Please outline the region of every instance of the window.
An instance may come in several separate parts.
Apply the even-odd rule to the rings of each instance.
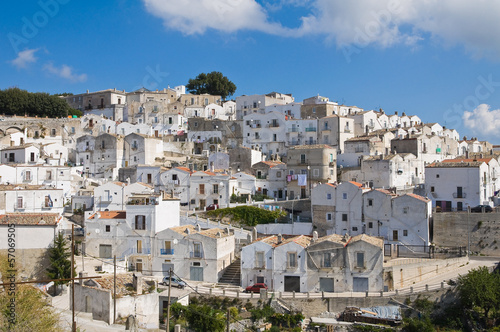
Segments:
[[[352,227],[352,231],[355,232],[359,231],[358,230],[358,228],[356,227]]]
[[[168,124],[173,124],[173,119],[174,118],[170,117],[168,119]]]
[[[33,162],[35,161],[35,154],[36,153],[32,152],[30,154],[30,161]]]
[[[305,154],[301,154],[300,158],[300,162],[301,164],[305,164],[306,162],[306,156]]]
[[[26,171],[25,174],[25,181],[31,181],[31,171]]]
[[[326,198],[328,199],[326,200],[331,200],[332,196],[331,193],[327,193]]]
[[[368,206],[373,206],[373,199],[368,199]]]
[[[17,199],[17,209],[22,209],[24,206],[23,202],[23,198],[22,196],[18,196]]]
[[[404,207],[403,209],[403,213],[406,214],[408,214],[409,208],[410,207]]]
[[[197,258],[201,258],[202,256],[201,247],[201,243],[193,243],[194,253],[193,251],[193,256]]]
[[[433,186],[432,185],[430,191],[433,192],[435,192],[435,187]]]
[[[313,176],[315,177],[319,177],[319,169],[314,169],[313,172]]]
[[[277,134],[273,134],[273,141],[276,142],[277,140]]]
[[[108,232],[110,232],[110,225],[106,225],[105,227],[105,231]]]
[[[152,183],[152,175],[153,174],[149,173],[147,175],[147,183],[150,184]]]
[[[75,127],[71,127],[71,133],[74,134],[75,134],[76,130]]]
[[[290,268],[296,268],[297,266],[297,256],[296,252],[288,252],[287,255],[287,267]]]
[[[393,241],[398,241],[398,230],[393,230]]]
[[[281,170],[280,172],[279,170],[276,174],[277,178],[281,178],[282,174]]]
[[[364,254],[363,252],[360,252],[356,253],[356,268],[364,268]]]
[[[200,194],[204,195],[205,193],[205,185],[203,184],[199,184],[199,194]]]
[[[213,187],[213,192],[214,194],[218,194],[219,192],[219,186],[218,184],[214,184]]]
[[[369,222],[368,224],[368,228],[371,228],[369,229],[373,228],[373,222]]]
[[[436,178],[439,178],[439,174],[436,174]]]
[[[256,252],[256,258],[255,267],[258,268],[265,268],[264,253],[265,252]]]
[[[51,135],[52,137],[56,136],[56,129],[51,129]]]
[[[331,213],[327,213],[326,215],[326,219],[327,221],[331,221],[332,219],[332,214]]]
[[[136,215],[135,218],[135,229],[138,230],[145,230],[145,216],[143,215]]]
[[[101,148],[104,149],[105,149],[105,141],[103,141],[105,140],[101,141]]]
[[[347,199],[348,198],[348,194],[346,193],[342,193],[342,197],[343,199]]]
[[[348,220],[348,214],[342,214],[342,221],[343,221],[347,222]]]
[[[142,253],[142,240],[137,240],[137,253]]]
[[[406,236],[404,237],[408,236],[408,230],[403,230],[403,236]]]
[[[46,171],[46,180],[52,180],[52,171]]]
[[[333,162],[334,161],[333,156],[333,154],[330,154],[330,162]]]
[[[178,175],[176,174],[172,174],[172,180],[174,181],[178,180]]]
[[[331,253],[324,253],[323,256],[323,267],[331,267]]]

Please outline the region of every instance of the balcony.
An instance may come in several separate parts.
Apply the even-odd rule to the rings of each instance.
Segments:
[[[47,203],[43,203],[41,206],[42,210],[49,210],[53,208],[53,204]]]
[[[204,258],[204,257],[203,253],[198,251],[193,251],[195,252],[190,252],[190,258]]]
[[[299,132],[299,129],[295,127],[291,127],[293,128],[288,128],[288,132]]]
[[[308,132],[316,132],[317,130],[317,128],[313,127],[308,127],[310,128],[305,128],[305,131]]]
[[[456,192],[452,194],[453,196],[453,198],[466,198],[466,193],[458,193]]]
[[[150,248],[129,248],[124,254],[124,256],[135,255],[137,254],[142,255],[146,255],[150,254],[151,251]]]
[[[174,255],[174,249],[160,249],[161,256],[162,255]]]
[[[127,203],[127,205],[159,205],[159,201],[158,198],[154,197],[150,198],[145,198],[147,199],[141,198],[134,198],[130,199]]]
[[[273,123],[275,124],[272,123],[267,126],[270,128],[276,128],[280,127],[279,124],[280,123]]]

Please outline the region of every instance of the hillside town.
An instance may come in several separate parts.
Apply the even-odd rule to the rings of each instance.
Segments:
[[[341,104],[319,94],[299,101],[290,94],[276,92],[238,96],[229,101],[218,95],[189,93],[183,85],[150,91],[144,88],[128,92],[116,88],[61,96],[71,108],[80,110],[84,115],[55,118],[0,115],[0,253],[9,251],[8,234],[15,226],[17,274],[23,280],[47,280],[48,253],[59,233],[73,246],[76,268],[73,309],[108,325],[132,315],[139,329],[164,329],[164,310],[174,302],[189,303],[189,293],[215,294],[255,301],[276,296],[279,309],[291,311],[287,301],[313,298],[330,299],[315,312],[299,302],[292,305],[304,313],[304,328],[323,312],[334,311],[333,298],[351,295],[354,300],[417,291],[418,286],[445,288],[475,256],[499,256],[497,240],[500,197],[500,147],[474,137],[462,137],[458,131],[437,123],[425,123],[415,114]],[[231,208],[248,207],[277,213],[274,222],[246,224],[232,217]],[[69,291],[46,281],[41,287],[49,294]],[[60,294],[51,300],[55,307],[60,300]],[[146,291],[153,285],[159,292]]]

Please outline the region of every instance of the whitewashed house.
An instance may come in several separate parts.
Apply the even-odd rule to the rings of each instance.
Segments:
[[[252,169],[255,175],[256,181],[255,179],[256,192],[280,200],[286,199],[287,188],[286,181],[286,164],[276,161],[262,161],[252,165]]]
[[[191,201],[190,190],[190,176],[192,172],[189,168],[183,167],[176,167],[171,169],[161,172],[160,177],[160,188],[165,191],[169,193],[173,192],[175,197],[179,197],[181,206],[189,206],[189,202]]]
[[[65,201],[63,191],[62,189],[57,189],[45,186],[33,185],[24,185],[20,184],[16,185],[0,185],[0,213],[11,213],[15,212],[22,213],[50,213],[62,215]]]
[[[229,206],[230,198],[230,188],[229,184],[230,176],[224,173],[215,173],[207,171],[198,171],[190,174],[190,184],[189,188],[190,192],[190,204],[191,208],[195,207],[202,210],[212,204],[217,205],[221,207],[225,207]]]
[[[188,225],[169,228],[158,233],[155,238],[156,244],[156,250],[153,259],[153,269],[157,275],[167,276],[170,269],[179,277],[196,281],[218,282],[226,267],[230,265],[234,257],[235,244],[234,235],[230,232],[228,228],[224,229],[215,228],[209,229],[203,229],[198,225]]]
[[[104,184],[94,188],[95,210],[100,211],[109,210],[107,211],[125,210],[125,206],[130,196],[136,194],[153,193],[153,187],[138,182],[130,184],[125,182],[108,182]]]
[[[27,144],[18,146],[13,146],[5,148],[0,151],[0,162],[3,164],[39,164],[43,163],[43,159],[41,159],[40,149],[38,145],[30,143],[31,144]]]

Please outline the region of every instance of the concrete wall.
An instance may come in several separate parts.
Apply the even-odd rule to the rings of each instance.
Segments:
[[[260,224],[256,226],[258,233],[267,234],[273,234],[278,235],[276,234],[297,235],[311,235],[313,230],[312,223],[294,223],[290,224]]]
[[[458,258],[455,258],[443,260],[429,259],[400,259],[384,263],[384,275],[390,274],[392,275],[393,285],[389,285],[389,290],[402,288],[411,286],[416,282],[422,281],[452,270],[456,269],[462,265],[467,264],[469,258],[465,257]]]
[[[15,254],[17,275],[20,277],[26,277],[30,279],[46,279],[46,269],[49,265],[48,253],[48,249],[16,249]],[[6,260],[8,253],[6,249],[0,249],[0,257],[5,257]],[[7,239],[6,235],[2,234],[0,238]]]
[[[470,234],[470,250],[474,253],[478,253],[488,255],[500,255],[499,245],[500,223],[495,222],[500,220],[500,213],[470,213],[468,221],[468,212],[444,212],[433,214],[433,241],[438,249],[439,246],[462,246],[466,247],[468,242],[468,234]]]
[[[75,310],[83,312],[92,312],[92,319],[104,321],[109,324],[112,319],[112,296],[110,291],[83,286],[75,283]]]

